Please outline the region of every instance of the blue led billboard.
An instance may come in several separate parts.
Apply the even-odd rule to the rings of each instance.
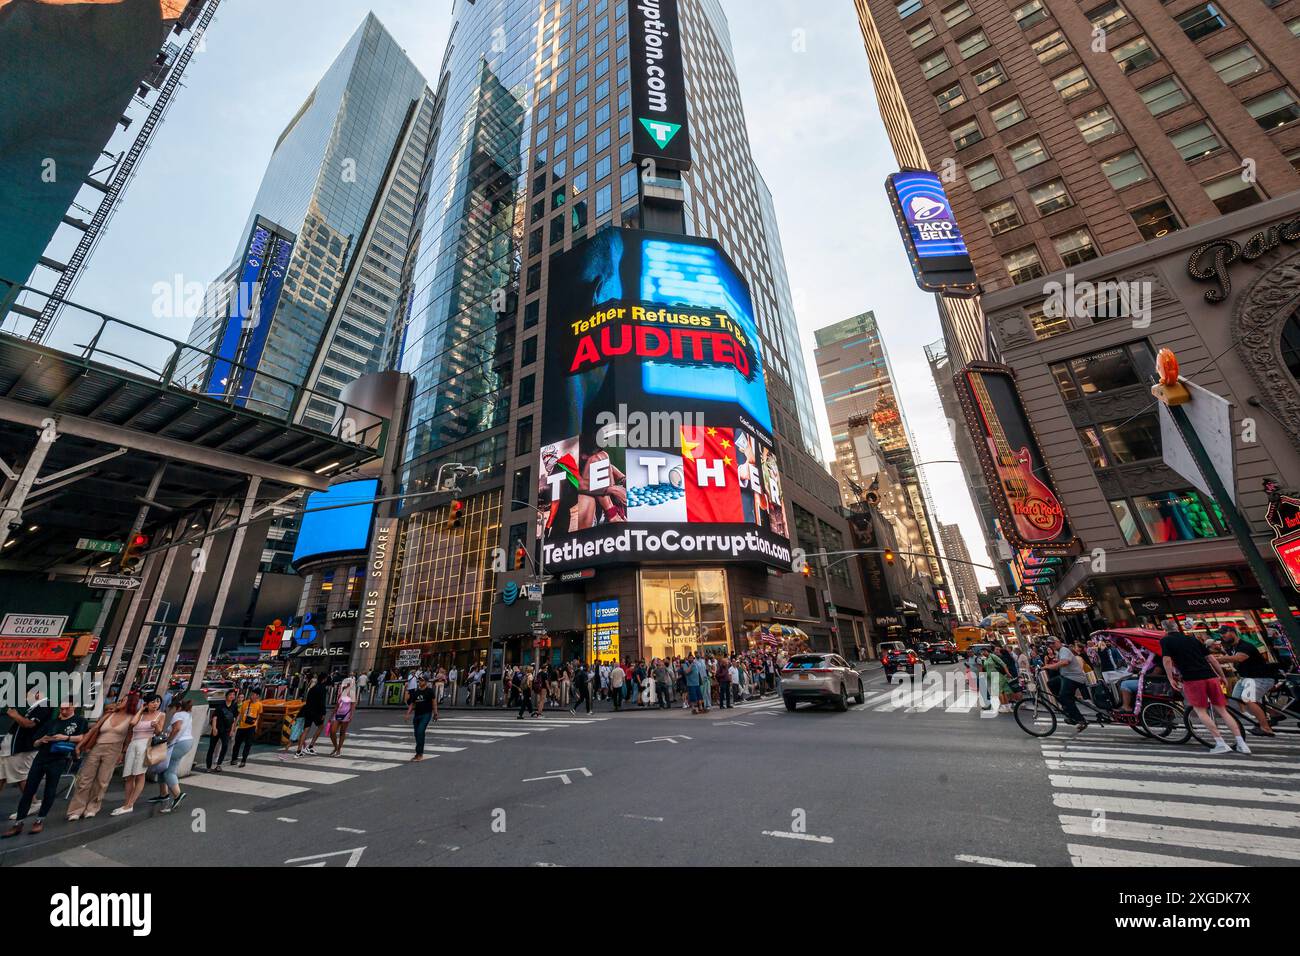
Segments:
[[[314,492],[308,497],[293,557],[294,564],[334,554],[364,552],[368,549],[370,531],[375,508],[372,500],[378,495],[379,481],[371,479],[341,483],[321,492]],[[344,507],[351,502],[365,502],[351,507]]]
[[[926,291],[957,295],[972,295],[976,290],[976,279],[970,255],[943,184],[938,176],[929,171],[907,170],[890,175],[885,184],[919,287]]]

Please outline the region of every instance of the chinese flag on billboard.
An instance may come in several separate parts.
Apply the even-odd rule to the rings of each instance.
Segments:
[[[683,467],[688,521],[692,523],[743,523],[744,517],[733,428],[693,427],[681,428]]]

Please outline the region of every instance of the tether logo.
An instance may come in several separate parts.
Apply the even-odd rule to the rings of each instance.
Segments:
[[[519,599],[520,591],[518,584],[514,582],[507,582],[503,589],[502,596],[503,602],[508,606],[512,605]]]
[[[662,121],[651,120],[642,118],[640,122],[656,143],[660,149],[665,149],[681,129],[681,124]]]

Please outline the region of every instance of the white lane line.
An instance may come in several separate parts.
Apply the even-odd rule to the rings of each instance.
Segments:
[[[363,746],[351,747],[346,745],[341,759],[358,758],[375,758],[389,761],[414,754],[414,743],[399,749],[394,748],[382,749],[369,749]],[[430,749],[426,745],[426,751]]]
[[[1279,828],[1300,828],[1300,812],[1280,810],[1266,810],[1223,805],[1154,800],[1075,793],[1055,793],[1052,800],[1060,809],[1090,812],[1101,811],[1113,813],[1160,817],[1169,820],[1185,820]]]
[[[365,834],[367,831],[363,829],[358,829],[346,827],[337,827],[333,828],[338,832],[343,832],[353,834]]]
[[[477,730],[454,728],[441,729],[431,724],[427,730],[427,734],[457,735],[463,737],[480,737],[493,738],[526,736],[532,729],[518,731],[496,730]],[[385,728],[373,728],[373,730],[391,733],[402,733],[410,735],[412,733],[410,728],[395,728],[390,730]]]
[[[250,815],[251,811],[240,809],[228,809],[227,812],[232,814],[243,815]]]
[[[665,818],[661,817],[643,816],[631,814],[623,814],[624,819],[625,818],[653,822],[664,822]]]
[[[225,771],[222,776],[229,775],[237,778],[247,775],[326,785],[332,785],[356,778],[356,774],[340,773],[308,770],[296,765],[286,765],[274,766],[255,763],[240,768]]]
[[[814,842],[824,844],[830,844],[834,843],[834,838],[826,836],[817,836],[809,834],[797,833],[786,831],[762,831],[762,835],[774,837],[799,840],[809,842]]]
[[[1279,803],[1300,805],[1300,792],[1290,790],[1227,786],[1207,784],[1137,780],[1106,777],[1089,777],[1052,774],[1049,778],[1052,788],[1060,790],[1095,790],[1153,795],[1166,795],[1186,797],[1197,797],[1241,803]]]
[[[385,751],[396,751],[408,753],[413,753],[414,747],[414,741],[399,743],[388,738],[380,738],[358,737],[354,736],[349,737],[344,749],[344,757],[351,749],[350,744],[355,738],[360,746],[369,749],[379,749]],[[460,747],[434,747],[426,744],[425,751],[431,751],[449,753],[463,752],[466,748]]]
[[[535,724],[539,726],[578,727],[591,725],[606,718],[593,718],[589,719],[569,717],[560,718],[556,717],[544,717],[536,719]],[[488,725],[510,725],[518,722],[516,718],[511,717],[491,718],[452,718],[444,717],[439,719],[438,723],[458,723]]]
[[[955,861],[982,865],[1000,867],[1022,867],[1029,868],[1036,867],[1036,864],[1003,860],[995,858],[981,856],[962,854],[955,857]]]
[[[1113,761],[1180,765],[1190,767],[1227,767],[1242,768],[1252,766],[1267,767],[1271,769],[1300,771],[1300,765],[1292,763],[1282,763],[1262,761],[1252,761],[1250,756],[1244,755],[1216,757],[1204,756],[1208,751],[1191,752],[1184,756],[1159,756],[1153,753],[1149,754],[1116,753],[1074,748],[1064,749],[1043,747],[1043,757],[1051,759],[1107,760]]]
[[[367,760],[353,760],[344,758],[312,757],[310,765],[336,770],[380,771],[395,768],[401,764]],[[277,754],[256,754],[251,758],[255,761],[278,763],[284,763]]]
[[[206,776],[196,779],[192,776],[187,778],[185,786],[270,799],[277,799],[296,794],[307,792],[307,788],[223,775]]]
[[[1205,850],[1212,850],[1293,860],[1300,860],[1300,839],[1240,832],[1219,831],[1207,829],[1109,819],[1106,823],[1105,833],[1100,835],[1109,840],[1155,843]],[[1093,830],[1096,822],[1093,818],[1061,815],[1059,819],[1067,836],[1099,837]]]
[[[1252,780],[1267,779],[1300,783],[1300,777],[1294,774],[1279,774],[1247,769],[1233,770],[1207,766],[1203,767],[1172,766],[1159,764],[1135,764],[1047,759],[1046,763],[1048,771],[1071,770],[1116,773],[1144,773],[1174,775],[1244,778]]]
[[[1076,867],[1131,867],[1148,866],[1207,867],[1237,867],[1242,864],[1148,853],[1079,844],[1067,844],[1067,850],[1071,856],[1072,865]]]
[[[279,822],[294,824],[298,822],[297,818],[282,817],[278,817],[275,819]]]

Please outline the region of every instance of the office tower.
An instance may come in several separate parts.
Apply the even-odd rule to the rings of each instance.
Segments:
[[[629,7],[604,0],[483,0],[458,7],[438,87],[442,98],[424,190],[427,198],[406,296],[409,312],[398,339],[398,367],[414,377],[400,488],[421,497],[404,504],[381,664],[408,650],[428,661],[479,659],[493,646],[514,661],[537,652],[591,657],[595,632],[617,634],[628,654],[644,653],[666,640],[708,637],[709,646],[743,647],[754,630],[784,619],[822,647],[863,640],[865,620],[859,586],[848,562],[812,558],[808,577],[770,574],[752,561],[699,560],[689,569],[625,559],[604,562],[594,575],[546,584],[550,648],[535,645],[520,606],[502,603],[497,548],[510,555],[511,572],[536,571],[538,526],[550,517],[535,510],[547,478],[539,456],[548,404],[542,366],[561,335],[546,313],[557,257],[601,243],[642,267],[640,292],[652,301],[664,292],[670,261],[738,276],[752,301],[753,349],[763,360],[762,429],[769,425],[774,445],[766,465],[782,507],[777,523],[810,555],[848,547],[835,484],[817,459],[815,423],[771,200],[750,155],[726,20],[713,0],[663,0]],[[655,35],[679,41],[683,67],[666,78],[684,88],[693,165],[679,170],[665,161],[642,170],[633,154],[634,127],[651,129],[649,116],[633,116],[630,16],[642,30],[657,11],[672,25]],[[465,477],[457,512],[433,492],[457,471]],[[672,243],[673,234],[716,240],[718,247]],[[652,231],[667,238],[658,246],[620,229]],[[680,132],[681,123],[657,127],[664,146]],[[743,311],[750,307],[733,284],[728,302]],[[670,623],[689,607],[691,624]],[[677,611],[671,610],[673,592],[684,593]]]
[[[949,577],[956,613],[965,621],[975,621],[980,620],[978,595],[980,590],[974,569],[971,565],[971,558],[959,526],[955,524],[939,524],[939,534],[945,556],[948,560]]]
[[[240,240],[233,266],[218,279],[203,315],[196,321],[189,342],[217,359],[191,352],[179,369],[194,388],[215,397],[326,430],[334,426],[340,389],[361,375],[382,368],[391,331],[399,312],[399,291],[415,218],[415,209],[434,105],[423,77],[374,14],[368,15],[278,138]]]

